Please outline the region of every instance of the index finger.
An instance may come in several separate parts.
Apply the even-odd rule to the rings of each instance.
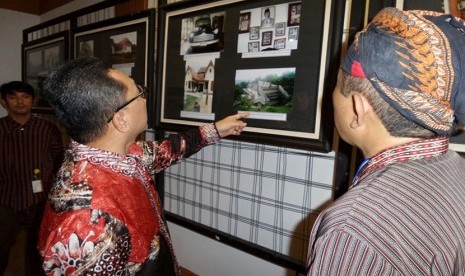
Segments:
[[[236,119],[238,120],[249,116],[251,114],[247,112],[240,112],[242,113],[237,113],[235,116]]]

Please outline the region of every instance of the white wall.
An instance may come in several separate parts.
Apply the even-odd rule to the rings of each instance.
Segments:
[[[201,276],[246,276],[250,275],[261,276],[285,276],[296,275],[296,272],[288,270],[229,246],[227,246],[212,239],[196,233],[173,223],[168,224],[174,245],[174,249],[180,265]]]
[[[37,24],[40,23],[40,16],[4,9],[0,9],[0,35],[1,39],[0,58],[0,84],[16,80],[21,80],[21,57],[22,33],[23,29],[28,28]],[[0,105],[0,118],[7,114],[6,110]]]

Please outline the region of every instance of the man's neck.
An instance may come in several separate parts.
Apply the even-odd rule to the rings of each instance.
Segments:
[[[9,115],[11,119],[12,119],[18,123],[18,124],[23,125],[24,125],[31,119],[32,115],[31,113],[23,114],[12,114],[10,113]]]
[[[109,134],[107,133],[101,137],[91,142],[88,142],[86,145],[93,148],[96,148],[111,152],[118,153],[124,155],[128,154],[129,147],[132,143],[133,140],[127,141],[126,137],[120,134],[121,135],[113,134]]]
[[[419,140],[419,138],[403,137],[395,137],[392,136],[388,137],[384,138],[386,139],[381,139],[376,141],[372,141],[372,143],[369,143],[365,144],[365,147],[361,147],[361,149],[365,158],[367,158],[372,157],[385,150],[392,147],[398,146],[412,142],[416,140]]]

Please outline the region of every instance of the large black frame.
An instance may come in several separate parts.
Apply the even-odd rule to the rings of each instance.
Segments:
[[[248,126],[240,137],[231,138],[252,142],[291,147],[323,152],[329,152],[332,148],[332,137],[334,128],[331,101],[331,94],[335,84],[340,58],[344,6],[336,1],[302,1],[302,15],[299,33],[298,49],[292,50],[288,56],[278,56],[262,58],[243,58],[237,51],[238,23],[241,12],[256,8],[280,4],[300,2],[289,0],[277,0],[257,1],[234,0],[214,1],[184,1],[160,7],[159,21],[157,71],[156,77],[157,85],[157,94],[156,113],[155,129],[181,131],[191,126],[212,122],[237,112],[234,107],[234,76],[236,70],[253,69],[295,67],[293,111],[287,115],[286,120],[272,120],[246,119]],[[182,19],[220,12],[225,12],[224,32],[224,46],[214,65],[216,78],[214,82],[215,96],[212,101],[212,112],[215,117],[205,118],[188,118],[182,117],[185,75],[187,71],[180,48]]]
[[[99,58],[109,65],[126,73],[134,79],[136,83],[146,86],[149,92],[148,99],[150,102],[154,96],[153,89],[154,57],[154,32],[155,12],[153,8],[132,14],[118,17],[77,28],[72,35],[72,48],[73,58],[78,58],[87,55],[94,56]],[[84,45],[90,41],[92,41],[91,51],[84,52],[80,46]],[[122,46],[128,50],[121,53],[117,53],[116,48]],[[153,111],[149,107],[148,113],[153,115]],[[149,121],[154,120],[153,116],[149,116]],[[113,41],[114,38],[121,39],[121,41]]]
[[[178,104],[183,98],[181,88],[175,86],[184,81],[185,66],[181,57],[179,45],[182,18],[226,11],[224,49],[220,54],[227,62],[215,62],[218,68],[217,74],[222,77],[214,82],[221,82],[219,91],[234,91],[234,69],[270,67],[294,65],[304,71],[297,79],[300,93],[314,97],[306,103],[311,112],[299,114],[303,124],[312,124],[315,130],[299,131],[289,134],[286,129],[274,122],[264,125],[259,125],[257,120],[247,119],[249,127],[241,136],[235,139],[266,144],[291,147],[324,152],[331,151],[332,137],[334,128],[331,95],[335,84],[340,61],[343,19],[345,6],[334,0],[302,1],[302,10],[298,50],[292,50],[289,56],[250,58],[242,59],[236,48],[238,34],[250,37],[247,33],[242,34],[238,27],[241,11],[267,6],[299,2],[294,0],[285,1],[281,0],[246,0],[200,1],[191,0],[160,6],[158,21],[158,51],[156,79],[157,84],[157,102],[151,103],[157,107],[156,127],[159,138],[163,137],[164,131],[181,131],[211,120],[187,120],[183,118],[167,118],[164,113],[166,109],[178,111],[183,108]],[[172,213],[166,212],[167,219],[182,226],[276,264],[303,273],[306,267],[290,257],[230,235],[221,231]],[[233,98],[223,93],[213,101],[220,106],[214,110],[218,119],[230,114],[232,109],[226,109],[221,106],[225,101],[232,104]],[[159,184],[163,183],[163,175],[158,175],[157,180]],[[316,37],[320,37],[320,43],[315,43]],[[171,94],[168,100],[165,97],[167,93]],[[326,44],[321,43],[325,36]],[[316,65],[310,66],[314,61]],[[297,104],[303,104],[300,100]]]
[[[33,113],[44,113],[53,114],[53,111],[46,100],[42,99],[42,82],[53,69],[65,63],[69,58],[69,31],[64,31],[46,37],[22,44],[22,80],[28,83],[34,87],[36,94],[35,104],[33,107]]]

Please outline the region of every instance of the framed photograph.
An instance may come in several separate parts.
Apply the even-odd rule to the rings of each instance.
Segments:
[[[42,83],[50,72],[57,67],[65,63],[69,58],[69,31],[65,31],[44,38],[25,43],[22,46],[22,80],[30,84],[35,89],[36,95],[35,104],[33,108],[33,113],[49,113],[53,114],[53,111],[46,100],[42,96]]]
[[[278,39],[275,39],[274,42],[274,48],[277,49],[284,49],[285,47],[286,39],[282,38]]]
[[[278,22],[280,23],[276,23],[275,28],[275,36],[284,36],[286,33],[286,22]]]
[[[251,26],[258,26],[258,35],[252,35],[250,32],[248,35],[239,34],[237,41],[237,51],[241,56],[243,58],[265,58],[287,56],[291,56],[294,50],[299,49],[299,44],[297,39],[289,39],[286,37],[289,5],[289,2],[283,2],[275,2],[273,6],[265,5],[266,6],[261,5],[250,7],[244,6],[244,10],[240,10],[240,14],[245,13],[250,13],[250,16],[252,24]],[[272,13],[274,14],[273,23],[274,23],[273,27],[262,28],[261,23],[265,14]],[[259,52],[250,52],[248,48],[248,42],[260,39],[263,43]],[[283,38],[286,40],[284,44],[285,48],[277,49],[273,47],[273,40],[276,38]],[[298,34],[293,36],[297,38]],[[266,13],[265,10],[269,10]]]
[[[98,57],[113,68],[121,71],[133,78],[136,83],[146,86],[149,91],[153,91],[153,77],[154,57],[153,52],[149,49],[154,49],[154,10],[152,9],[126,16],[118,17],[92,24],[86,25],[78,29],[72,34],[73,48],[73,58],[88,56]],[[148,101],[153,101],[154,96],[153,93],[149,92]],[[154,119],[149,117],[149,121]]]
[[[301,10],[302,5],[301,2],[297,2],[295,3],[291,3],[289,4],[288,15],[288,26],[295,26],[300,24],[300,20]]]
[[[245,13],[240,14],[239,19],[239,31],[240,33],[244,33],[249,32],[250,24],[251,13],[249,12]]]
[[[260,27],[258,26],[253,26],[255,27],[250,27],[249,36],[249,40],[256,40],[260,39]]]
[[[294,41],[298,40],[299,28],[300,27],[292,27],[288,29],[288,39]]]
[[[156,114],[149,115],[157,119],[154,128],[163,133],[183,131],[207,123],[212,123],[230,115],[245,112],[251,114],[244,120],[248,123],[241,136],[229,137],[227,139],[327,153],[332,151],[334,125],[332,115],[331,95],[336,82],[340,59],[344,6],[333,0],[302,1],[302,23],[293,30],[300,32],[299,36],[292,32],[294,39],[299,39],[299,47],[292,48],[292,54],[285,56],[252,57],[244,58],[240,53],[271,53],[280,51],[273,47],[288,47],[289,41],[288,36],[275,37],[275,22],[271,28],[261,28],[266,7],[276,22],[287,22],[289,4],[297,1],[272,0],[264,2],[259,0],[224,0],[220,1],[182,1],[174,5],[161,6],[159,10],[157,68],[156,81],[157,85]],[[303,272],[305,260],[296,260],[291,253],[276,251],[272,244],[245,238],[241,231],[231,232],[199,218],[191,219],[182,213],[166,214],[170,221],[176,215],[180,223],[184,222],[192,229],[199,229],[200,234],[214,233],[218,241],[232,245],[272,262]],[[237,29],[243,14],[250,13],[249,33],[242,33]],[[206,36],[198,36],[196,25],[208,30]],[[218,210],[205,203],[205,208],[211,211],[212,216],[216,217]],[[176,197],[189,199],[173,192]],[[244,229],[248,227],[248,223],[243,221]]]
[[[261,9],[262,11],[261,28],[271,28],[274,26],[275,16],[275,7],[273,6],[267,6],[269,7],[264,7]]]
[[[273,32],[274,31],[266,31],[262,33],[262,41],[261,45],[264,46],[268,46],[272,44]]]
[[[249,48],[249,52],[259,52],[260,50],[260,46],[258,41],[253,41],[255,42],[249,42],[248,46]]]
[[[154,128],[172,131],[179,131],[195,126],[216,121],[232,114],[247,112],[251,115],[246,119],[248,126],[241,136],[230,139],[234,139],[327,152],[331,150],[333,129],[332,112],[321,112],[331,110],[332,87],[336,83],[337,67],[328,67],[340,61],[336,54],[340,49],[338,36],[342,31],[340,22],[332,16],[340,8],[330,9],[336,2],[323,0],[306,2],[300,7],[305,9],[305,17],[301,17],[303,24],[292,28],[290,40],[287,36],[275,37],[275,30],[258,29],[260,40],[250,41],[250,34],[239,33],[237,27],[244,14],[250,13],[250,24],[249,31],[254,33],[262,19],[262,10],[268,8],[271,15],[284,19],[277,22],[286,22],[290,2],[283,0],[274,0],[271,5],[263,6],[261,1],[226,0],[219,2],[204,1],[204,4],[184,2],[177,5],[167,5],[160,9],[158,59],[156,113],[150,116],[157,119]],[[247,54],[273,53],[288,47],[291,39],[299,39],[299,47],[292,50],[292,55],[269,58],[244,58],[236,53],[237,36],[246,38],[241,46]],[[203,43],[190,39],[196,36],[190,26],[195,26],[199,20],[212,31]]]

